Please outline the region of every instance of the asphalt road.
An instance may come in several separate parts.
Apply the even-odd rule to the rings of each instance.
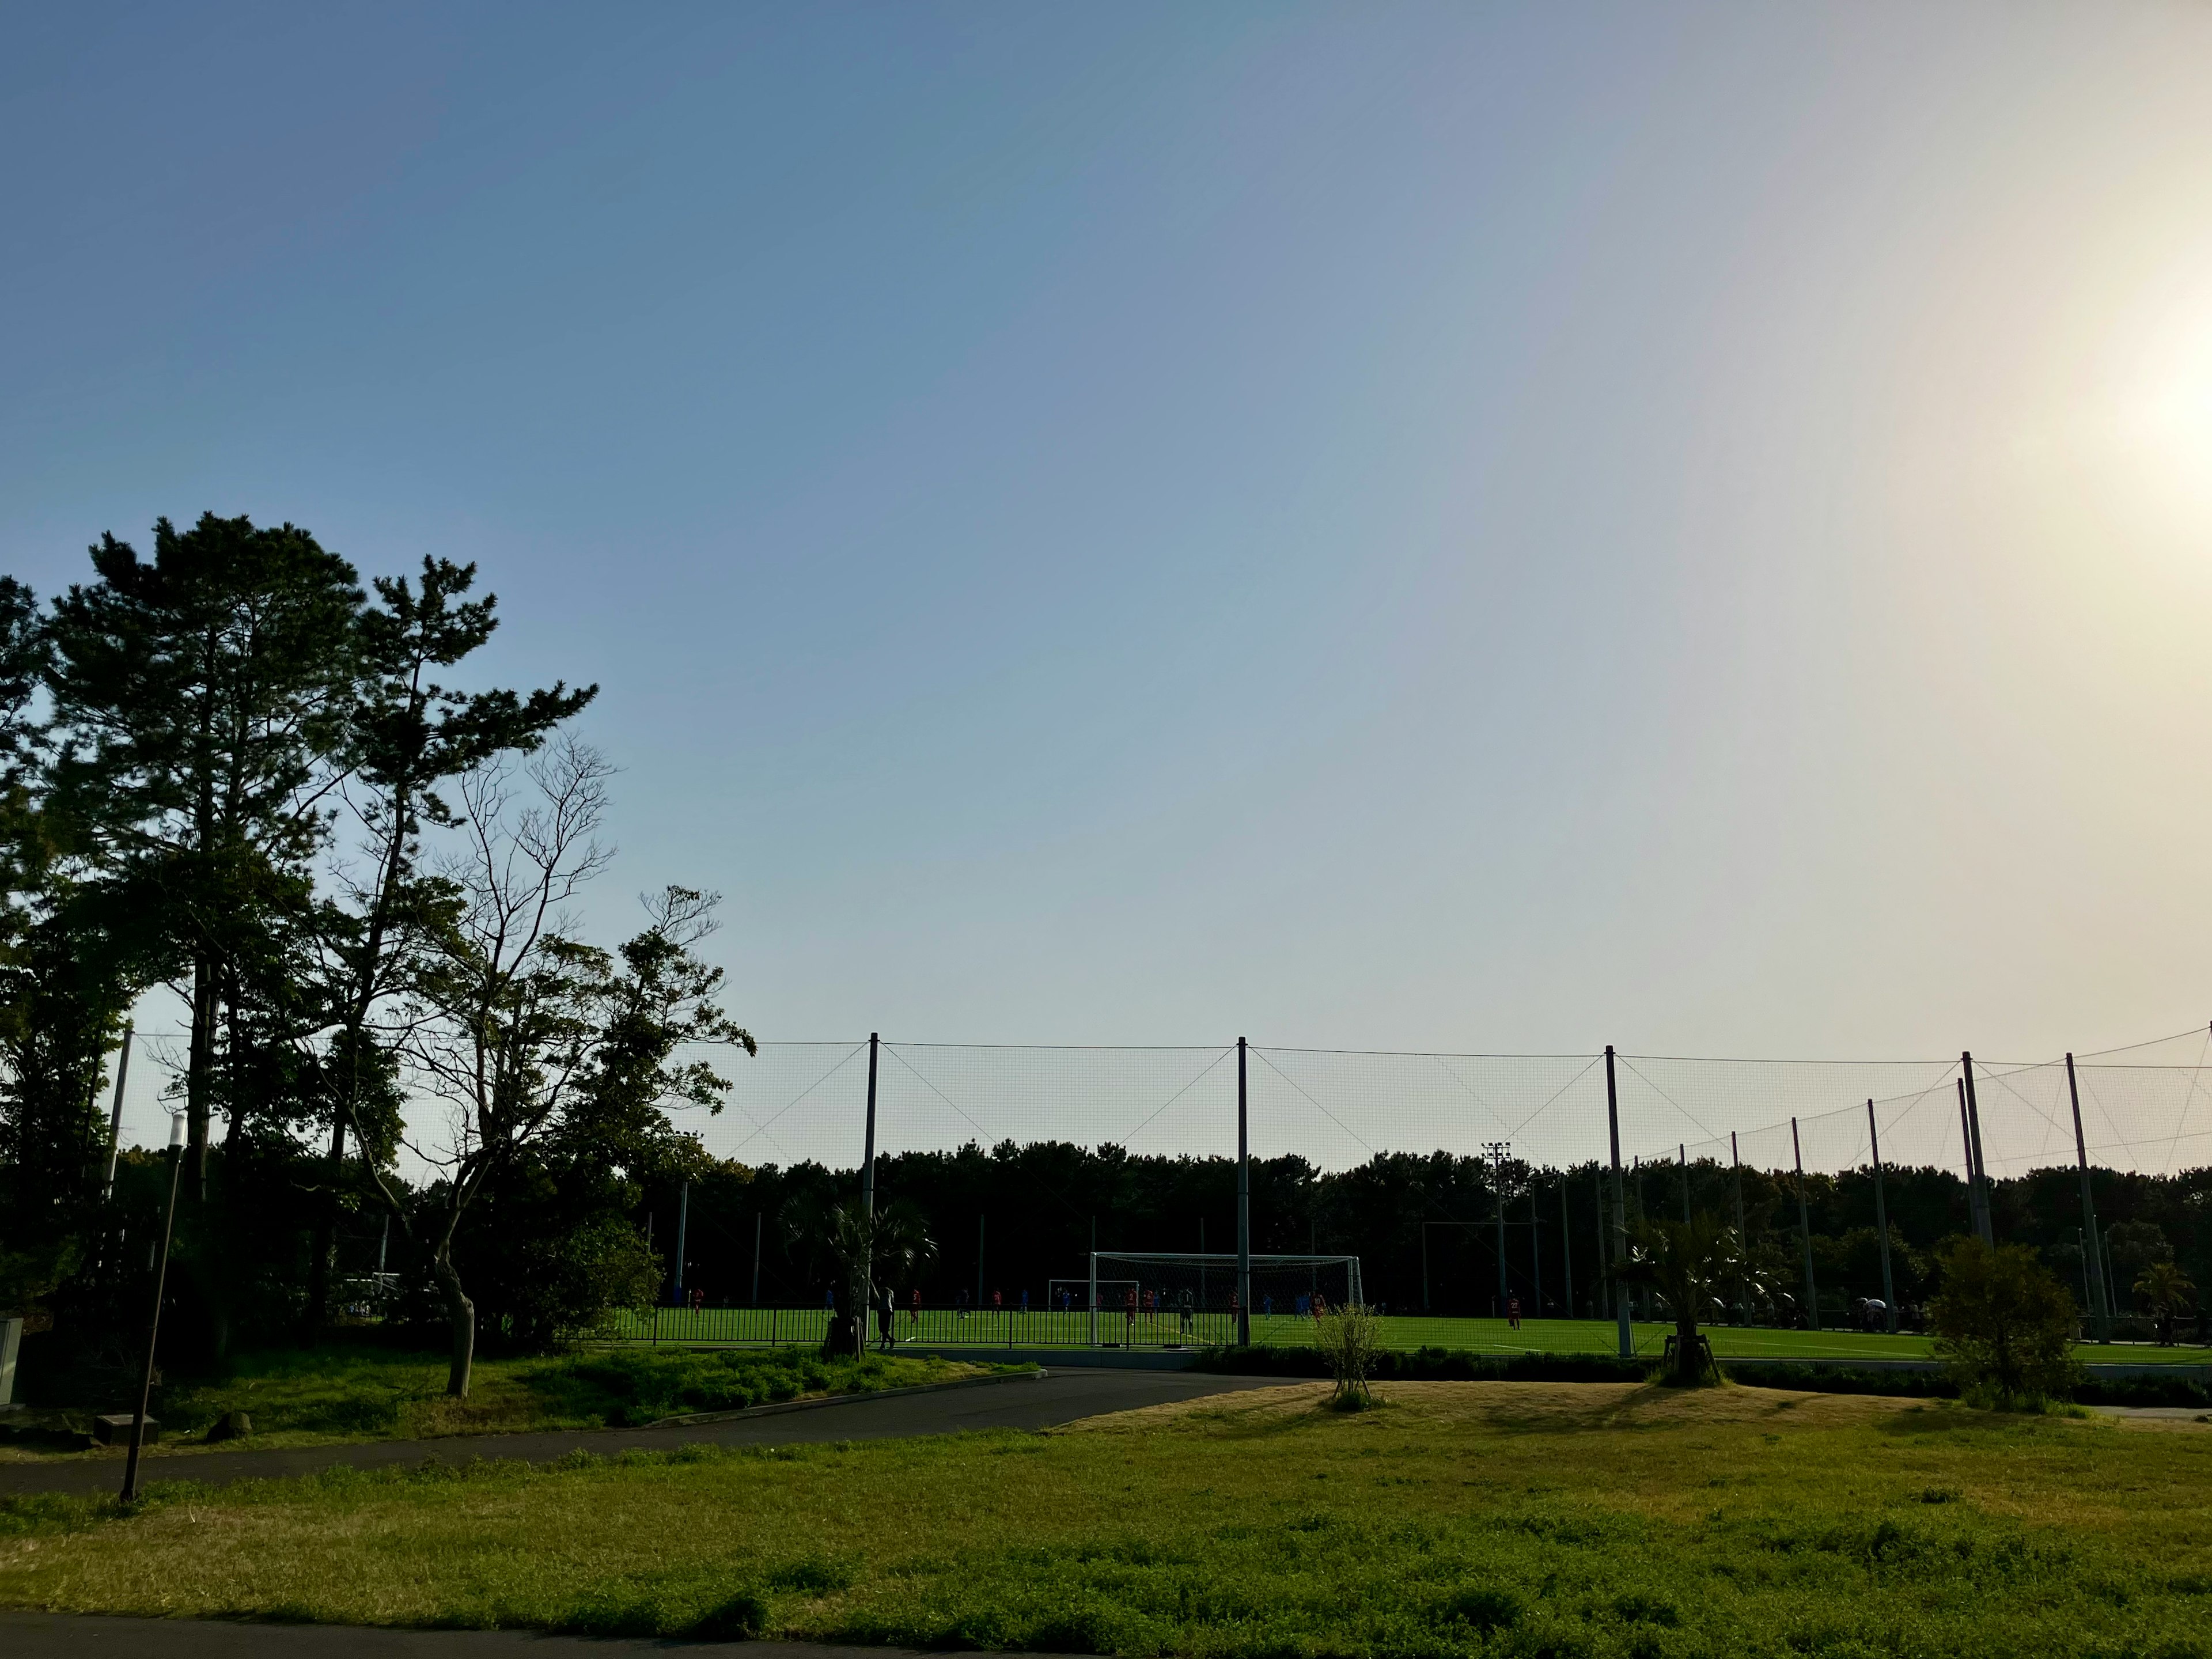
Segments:
[[[1097,1415],[1230,1390],[1274,1385],[1281,1379],[1222,1376],[1194,1372],[1090,1368],[1054,1371],[983,1385],[877,1397],[861,1395],[811,1409],[763,1415],[711,1425],[617,1430],[548,1431],[290,1449],[162,1455],[142,1464],[142,1484],[182,1479],[219,1484],[240,1480],[297,1476],[341,1465],[363,1468],[434,1462],[458,1464],[479,1457],[547,1462],[580,1449],[607,1456],[633,1449],[665,1449],[692,1443],[750,1445],[888,1438],[983,1429],[1039,1429]],[[121,1484],[122,1459],[112,1456],[0,1464],[0,1495],[40,1492],[88,1492],[113,1490]]]
[[[0,1613],[0,1650],[14,1659],[618,1659],[650,1653],[723,1654],[750,1659],[922,1659],[908,1650],[769,1642],[694,1644],[657,1639],[595,1639],[500,1632],[415,1631],[328,1626],[244,1625],[191,1620]],[[1027,1659],[1012,1654],[995,1659]]]

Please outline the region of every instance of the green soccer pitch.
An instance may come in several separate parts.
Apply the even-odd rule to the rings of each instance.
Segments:
[[[1498,1356],[1528,1353],[1611,1355],[1617,1352],[1617,1326],[1610,1320],[1525,1320],[1516,1331],[1504,1319],[1389,1315],[1380,1321],[1385,1346],[1402,1350],[1427,1347]],[[896,1342],[939,1348],[1038,1349],[1090,1346],[1095,1325],[1086,1311],[1018,1309],[965,1310],[933,1309],[899,1312],[893,1331]],[[827,1316],[821,1309],[664,1309],[621,1315],[613,1334],[617,1340],[677,1346],[818,1345],[826,1332]],[[1932,1356],[1925,1336],[1711,1326],[1702,1328],[1720,1359],[1925,1360]],[[1101,1346],[1151,1349],[1230,1345],[1234,1327],[1227,1313],[1200,1313],[1187,1330],[1175,1313],[1145,1311],[1132,1316],[1105,1310],[1096,1317],[1094,1335]],[[2212,1348],[2081,1345],[2076,1353],[2084,1363],[2212,1364]],[[1253,1343],[1277,1346],[1308,1346],[1315,1335],[1312,1319],[1291,1314],[1261,1315],[1251,1319]],[[1673,1326],[1640,1322],[1632,1328],[1637,1352],[1658,1358]]]

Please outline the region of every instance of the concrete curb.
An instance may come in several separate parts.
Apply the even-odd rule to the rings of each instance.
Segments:
[[[639,1426],[648,1429],[709,1425],[872,1401],[950,1391],[1002,1383],[1041,1381],[1048,1373],[1042,1368],[1035,1371],[959,1379],[937,1383],[913,1385],[896,1389],[857,1392],[776,1402],[726,1412],[684,1414],[656,1419]]]

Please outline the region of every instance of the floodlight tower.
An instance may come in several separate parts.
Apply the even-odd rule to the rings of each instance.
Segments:
[[[1497,1316],[1504,1317],[1509,1296],[1508,1278],[1506,1267],[1503,1164],[1510,1146],[1510,1141],[1484,1142],[1484,1149],[1492,1156],[1493,1165],[1493,1191],[1498,1278]]]

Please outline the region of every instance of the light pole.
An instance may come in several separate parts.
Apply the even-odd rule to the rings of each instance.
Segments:
[[[172,1166],[172,1186],[166,1212],[153,1299],[140,1402],[133,1423],[121,1498],[124,1503],[134,1502],[137,1493],[137,1474],[155,1368],[159,1322],[186,1133],[186,1115],[174,1113],[168,1147]]]

